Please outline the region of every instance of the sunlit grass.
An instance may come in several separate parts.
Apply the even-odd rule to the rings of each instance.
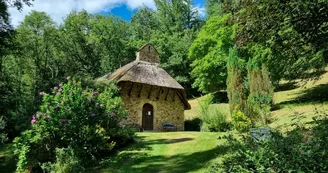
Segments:
[[[130,173],[150,173],[154,172],[159,173],[176,173],[197,172],[202,173],[207,169],[208,165],[214,162],[217,156],[225,154],[227,148],[217,146],[225,141],[217,137],[226,133],[195,132],[179,132],[157,133],[153,133],[138,133],[136,143],[123,150],[118,152],[117,156],[105,161],[100,168],[96,170],[92,170],[89,172],[101,172]]]

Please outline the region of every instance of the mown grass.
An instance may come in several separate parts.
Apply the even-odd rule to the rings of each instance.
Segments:
[[[189,102],[191,106],[191,110],[186,110],[185,113],[185,120],[188,120],[199,117],[199,110],[200,108],[199,103],[202,99],[204,97],[200,97],[187,101]],[[210,111],[215,109],[219,109],[222,112],[228,115],[228,118],[230,113],[229,108],[229,104],[227,103],[218,103],[210,105]]]
[[[90,170],[90,172],[98,172],[129,173],[169,173],[204,172],[207,168],[219,155],[223,155],[227,150],[227,148],[217,146],[225,141],[222,139],[216,139],[225,133],[195,132],[175,132],[159,133],[153,132],[155,133],[137,133],[136,142],[130,146],[118,152],[116,156],[104,161],[104,163],[98,168]]]

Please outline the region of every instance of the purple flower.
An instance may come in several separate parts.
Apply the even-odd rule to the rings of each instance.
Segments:
[[[64,85],[61,83],[60,82],[59,87],[62,87]]]
[[[65,132],[67,128],[65,124],[62,129],[63,129]]]
[[[32,126],[34,124],[36,124],[36,119],[32,119],[31,122]]]
[[[63,123],[66,123],[68,121],[65,119],[61,119],[62,124]]]
[[[69,79],[72,77],[68,76],[66,78],[67,80],[71,80]]]
[[[93,113],[89,115],[91,116],[89,117],[93,118],[97,115]]]
[[[37,121],[36,120],[35,116],[33,115],[31,122],[32,126],[34,123],[35,125]]]
[[[60,105],[56,105],[54,108],[54,110],[57,110],[58,111],[60,107],[58,106]]]
[[[39,95],[42,96],[46,94],[45,92],[40,92]]]

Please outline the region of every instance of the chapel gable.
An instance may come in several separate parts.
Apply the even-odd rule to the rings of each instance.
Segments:
[[[150,44],[146,44],[143,46],[137,51],[136,56],[136,60],[139,61],[143,61],[151,63],[160,63],[159,54],[155,48]]]

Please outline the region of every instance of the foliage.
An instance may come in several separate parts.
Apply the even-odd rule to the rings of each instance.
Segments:
[[[227,62],[228,75],[227,78],[227,90],[229,101],[229,105],[231,113],[237,106],[241,111],[244,111],[246,106],[247,94],[248,94],[245,85],[245,80],[244,76],[245,70],[245,65],[244,61],[240,58],[236,49],[232,48],[229,51],[229,56]]]
[[[202,120],[199,118],[192,118],[194,119],[186,120],[184,122],[184,127],[185,131],[200,131],[201,123],[202,125]]]
[[[165,0],[156,0],[155,2],[156,10],[144,8],[136,12],[131,21],[132,28],[131,29],[132,36],[129,45],[132,45],[138,48],[146,43],[152,43],[160,54],[161,66],[175,79],[185,88],[188,97],[200,95],[198,91],[191,86],[193,82],[190,75],[191,68],[189,64],[193,63],[188,58],[188,50],[196,36],[203,23],[203,22],[199,17],[196,10],[190,0],[177,1]]]
[[[245,115],[242,111],[241,112],[237,106],[236,106],[231,115],[231,121],[233,128],[239,132],[246,132],[251,128],[252,124],[252,122],[250,118]]]
[[[196,10],[192,8],[192,1],[190,0],[183,0],[177,1],[173,0],[154,0],[160,22],[161,22],[161,30],[166,32],[170,34],[183,32],[186,28],[190,29],[195,28],[199,28],[200,24],[200,20]]]
[[[51,164],[51,163],[43,165],[43,169],[50,173],[79,173],[84,172],[85,169],[83,167],[80,160],[79,159],[75,154],[73,149],[71,148],[56,148],[56,159],[55,163]]]
[[[327,163],[327,137],[326,139],[327,134],[328,122],[327,115],[325,115],[320,118],[315,119],[313,126],[311,128],[307,129],[303,127],[299,127],[287,133],[287,137],[277,132],[273,132],[273,136],[270,141],[260,142],[256,142],[249,137],[247,137],[241,140],[231,138],[226,142],[231,148],[232,153],[223,158],[222,164],[218,164],[212,168],[213,172],[220,170],[222,172],[273,172],[277,173],[282,172],[327,172],[328,170]]]
[[[269,73],[271,74],[271,79],[274,83],[278,82],[281,78],[294,79],[299,77],[309,70],[321,70],[325,65],[327,47],[327,43],[323,41],[328,37],[326,31],[327,27],[324,23],[328,21],[327,14],[327,1],[304,1],[290,0],[286,1],[272,0],[261,0],[257,1],[247,0],[239,2],[239,8],[243,12],[234,13],[236,21],[239,27],[237,32],[236,45],[241,50],[242,54],[246,56],[250,45],[256,44],[260,44],[271,50],[271,58],[262,59],[268,66]],[[322,10],[323,12],[318,12]]]
[[[216,0],[206,0],[205,4],[206,12],[207,16],[209,17],[218,15],[222,15],[222,3],[220,1]]]
[[[3,131],[5,127],[5,121],[4,121],[2,116],[0,116],[0,146],[5,142],[7,141],[7,136],[5,132]]]
[[[247,75],[248,79],[249,93],[247,101],[247,106],[245,111],[246,115],[252,119],[253,123],[254,123],[260,119],[262,124],[267,124],[269,120],[270,114],[270,109],[273,102],[273,87],[270,81],[266,65],[260,62],[259,54],[253,53],[255,54],[252,59],[249,59],[247,66]]]
[[[231,123],[227,122],[227,118],[226,114],[222,113],[221,111],[217,109],[211,110],[209,108],[213,100],[213,97],[215,97],[211,94],[207,94],[209,95],[204,96],[202,100],[201,100],[199,104],[200,106],[199,117],[201,121],[201,125],[200,130],[203,131],[212,131],[210,132],[226,131],[230,130],[230,124]]]
[[[206,23],[202,28],[197,37],[193,42],[189,49],[189,58],[192,62],[191,67],[192,67],[191,76],[195,78],[194,87],[198,87],[199,91],[205,93],[214,92],[226,88],[227,67],[226,66],[227,58],[229,53],[229,49],[233,46],[234,33],[236,26],[231,23],[230,15],[228,14],[223,16],[214,16],[209,18]]]
[[[111,16],[106,17],[101,15],[95,15],[89,14],[85,11],[73,12],[68,15],[63,24],[59,29],[58,40],[57,38],[56,46],[65,65],[66,75],[73,75],[81,77],[90,77],[94,78],[106,73],[112,72],[123,65],[133,60],[135,49],[131,48],[127,43],[127,39],[129,38],[129,27],[126,22],[121,19]]]
[[[113,147],[124,143],[133,136],[133,131],[123,125],[121,121],[126,117],[127,113],[120,99],[115,94],[116,89],[108,88],[100,93],[90,89],[83,89],[80,82],[74,80],[70,80],[65,84],[60,84],[54,87],[51,94],[47,94],[43,92],[39,93],[43,96],[43,103],[40,108],[39,112],[32,116],[31,124],[31,128],[23,132],[21,137],[17,137],[14,141],[15,149],[15,153],[18,157],[17,169],[22,170],[29,168],[36,168],[46,162],[54,162],[55,158],[55,148],[66,148],[71,147],[78,158],[85,164],[89,163],[98,158],[102,153],[111,151]]]

